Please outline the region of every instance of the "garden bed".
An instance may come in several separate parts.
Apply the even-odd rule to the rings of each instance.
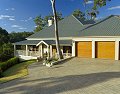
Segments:
[[[54,65],[61,64],[73,58],[74,57],[68,57],[70,58],[60,59],[62,60],[54,59],[44,60],[43,63],[43,65],[45,65],[49,67],[52,67]]]

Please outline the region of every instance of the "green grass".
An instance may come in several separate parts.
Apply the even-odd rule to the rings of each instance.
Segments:
[[[27,70],[28,65],[29,65],[35,62],[35,60],[29,60],[31,61],[26,61],[22,62],[19,64],[17,64],[10,68],[4,72],[3,73],[2,75],[5,77],[0,78],[0,83],[6,82],[14,79],[22,77],[28,75],[28,68]]]

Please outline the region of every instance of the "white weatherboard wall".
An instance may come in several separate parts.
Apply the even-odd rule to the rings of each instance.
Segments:
[[[119,60],[119,44],[120,38],[119,37],[113,38],[107,37],[109,38],[73,38],[73,41],[92,41],[92,58],[95,58],[95,42],[98,41],[114,41],[115,43],[115,60]],[[74,49],[75,51],[75,47],[76,46],[72,46],[72,51],[74,51],[74,53],[71,54],[74,55],[75,55],[75,53]],[[74,45],[74,43],[72,44]],[[73,49],[73,47],[74,47],[74,48]]]

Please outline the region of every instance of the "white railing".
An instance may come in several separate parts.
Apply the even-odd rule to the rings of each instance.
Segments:
[[[40,52],[38,51],[28,51],[28,56],[37,56],[35,57],[40,56]]]
[[[68,58],[72,56],[72,54],[70,53],[64,53],[62,54],[64,58]],[[57,59],[58,55],[57,52],[55,56]]]
[[[26,51],[24,50],[16,50],[15,55],[17,56],[21,55],[26,56]]]
[[[63,53],[63,57],[67,57],[65,58],[70,57],[73,55],[70,53]]]
[[[20,56],[20,55],[24,56],[28,55],[26,56],[34,56],[35,57],[40,56],[40,52],[38,51],[27,51],[27,52],[26,54],[26,50],[16,50],[16,56]]]
[[[40,52],[38,51],[27,51],[27,52],[26,54],[26,50],[16,50],[16,51],[15,55],[18,56],[27,56],[25,55],[30,56],[36,57],[40,56]],[[70,53],[63,53],[63,57],[66,58],[68,58],[72,56],[72,54]],[[55,55],[56,59],[58,56],[57,52]]]

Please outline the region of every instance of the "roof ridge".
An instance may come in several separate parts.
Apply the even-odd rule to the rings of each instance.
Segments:
[[[79,18],[75,17],[72,13],[72,17],[76,18],[74,19],[76,20],[82,25],[84,24],[79,20],[77,19]]]

